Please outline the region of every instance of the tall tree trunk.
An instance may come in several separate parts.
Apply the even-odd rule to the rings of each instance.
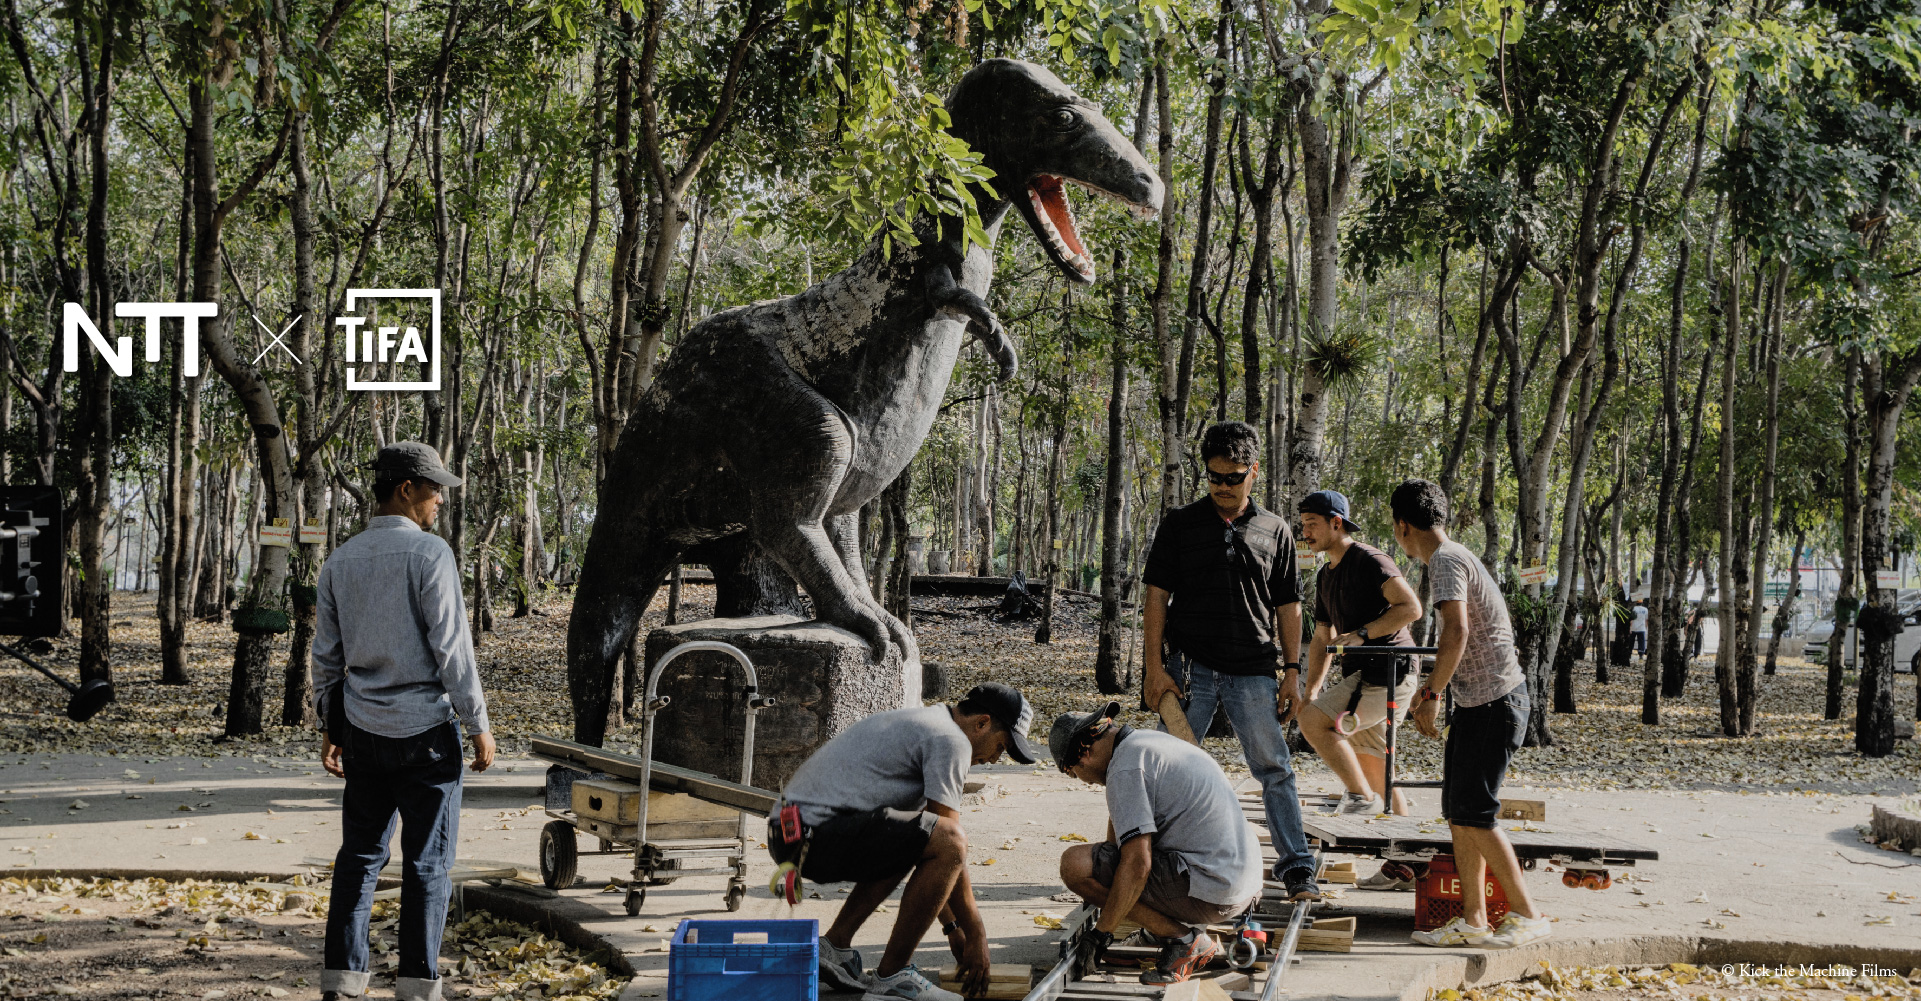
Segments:
[[[1719,699],[1721,733],[1731,737],[1739,735],[1738,705],[1734,674],[1737,645],[1735,607],[1737,600],[1734,575],[1736,538],[1735,483],[1736,371],[1740,353],[1741,305],[1740,279],[1745,265],[1742,242],[1737,238],[1731,248],[1728,273],[1723,282],[1722,306],[1726,341],[1721,377],[1720,420],[1718,583],[1717,617],[1719,630],[1715,672]]]
[[[326,541],[308,542],[298,536],[308,519],[318,522],[328,493],[328,477],[317,456],[324,442],[320,425],[320,387],[315,378],[314,320],[320,307],[314,267],[315,229],[313,222],[306,140],[309,113],[296,112],[290,143],[290,166],[293,179],[290,203],[294,253],[294,353],[308,363],[294,366],[296,387],[295,414],[298,451],[293,471],[301,502],[294,520],[298,550],[291,583],[292,639],[284,671],[281,724],[302,727],[313,722],[311,704],[312,685],[311,650],[316,624],[318,573],[328,551]]]
[[[1168,300],[1172,293],[1176,226],[1180,213],[1173,198],[1174,138],[1167,66],[1170,57],[1165,40],[1156,42],[1154,84],[1158,123],[1157,137],[1160,175],[1168,187],[1160,219],[1156,284],[1149,298],[1155,341],[1160,353],[1158,405],[1161,428],[1162,479],[1159,505],[1162,512],[1180,503],[1184,413],[1179,404],[1187,397],[1180,379],[1180,347],[1169,331]]]
[[[1062,335],[1064,340],[1059,384],[1053,406],[1054,420],[1051,432],[1052,446],[1047,475],[1041,554],[1046,591],[1043,598],[1041,619],[1034,636],[1035,643],[1051,643],[1057,593],[1064,584],[1061,575],[1061,558],[1064,542],[1060,534],[1061,496],[1060,484],[1070,385],[1068,374],[1072,352],[1072,334],[1070,308],[1064,300],[1062,314]]]
[[[1770,308],[1766,320],[1770,327],[1766,347],[1767,398],[1765,424],[1766,444],[1756,528],[1758,537],[1754,541],[1750,607],[1737,678],[1738,720],[1741,735],[1752,735],[1759,693],[1756,642],[1764,609],[1769,551],[1771,547],[1779,434],[1777,423],[1780,391],[1781,314],[1787,306],[1782,298],[1786,290],[1787,262],[1783,259],[1777,262]]]
[[[1095,674],[1100,693],[1113,695],[1125,692],[1117,666],[1121,658],[1123,645],[1121,583],[1124,555],[1122,543],[1125,462],[1125,418],[1128,392],[1126,287],[1124,279],[1125,251],[1117,248],[1114,253],[1111,306],[1113,330],[1110,394],[1108,404],[1105,481],[1101,527],[1101,606]]]
[[[82,621],[78,671],[82,680],[111,680],[110,610],[112,581],[102,564],[106,527],[111,507],[113,426],[112,371],[94,352],[84,352],[79,380],[81,417],[75,430],[80,447],[74,456],[78,516],[74,531],[80,574],[77,611]],[[107,143],[115,88],[115,29],[120,19],[114,0],[102,0],[98,17],[85,17],[83,4],[77,6],[72,22],[78,58],[90,163],[89,193],[85,230],[87,284],[92,315],[103,328],[110,326],[115,296],[109,269],[107,211],[110,191]],[[99,63],[93,66],[89,50],[97,50]]]
[[[1841,397],[1843,410],[1845,446],[1843,470],[1840,477],[1842,489],[1841,570],[1839,586],[1833,607],[1834,625],[1827,648],[1824,720],[1839,720],[1842,712],[1844,681],[1844,660],[1848,630],[1853,626],[1858,608],[1857,579],[1860,575],[1862,504],[1861,480],[1861,412],[1857,392],[1862,376],[1861,351],[1851,348],[1846,352]]]
[[[199,470],[198,441],[200,375],[184,375],[185,343],[171,350],[169,364],[169,418],[166,474],[163,480],[163,527],[158,572],[159,579],[158,610],[162,685],[182,685],[190,683],[186,652],[186,624],[192,608],[196,508],[194,497]],[[175,262],[175,300],[186,301],[189,294],[193,225],[193,186],[192,145],[185,149]]]
[[[1876,571],[1892,567],[1889,558],[1893,525],[1892,496],[1898,434],[1903,410],[1921,373],[1921,348],[1900,357],[1890,351],[1863,354],[1861,381],[1862,406],[1869,436],[1861,533],[1861,568],[1869,597],[1859,616],[1860,650],[1855,727],[1855,749],[1866,757],[1886,757],[1895,750],[1895,710],[1893,697],[1895,636],[1901,627],[1895,607],[1897,588],[1881,586]]]

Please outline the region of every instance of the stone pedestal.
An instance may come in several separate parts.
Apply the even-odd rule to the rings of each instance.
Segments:
[[[863,717],[875,712],[920,705],[921,673],[915,669],[910,679],[897,655],[877,665],[865,641],[841,628],[792,616],[774,615],[697,621],[653,629],[646,638],[644,655],[648,671],[673,647],[692,640],[726,641],[742,650],[754,664],[762,694],[779,700],[777,706],[757,715],[752,786],[778,791],[813,750]],[[726,655],[702,651],[677,658],[658,682],[657,691],[673,700],[656,718],[654,758],[738,781],[744,722],[743,675],[736,661]]]

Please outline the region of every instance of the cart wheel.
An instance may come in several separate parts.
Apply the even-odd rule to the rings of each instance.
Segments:
[[[543,883],[548,889],[557,890],[571,887],[576,879],[578,866],[578,849],[575,828],[566,821],[554,820],[544,826],[540,835],[539,864]]]
[[[1563,885],[1570,888],[1579,888],[1581,884],[1580,876],[1571,870],[1563,874],[1562,879]]]
[[[647,893],[643,887],[629,887],[624,900],[624,909],[629,916],[638,916]]]
[[[1521,859],[1521,866],[1524,871],[1535,871],[1538,864],[1538,860],[1534,858]]]
[[[730,913],[739,911],[746,893],[746,886],[739,882],[731,882],[725,897],[726,908]]]
[[[1258,958],[1260,950],[1258,945],[1254,940],[1247,938],[1236,938],[1229,949],[1228,963],[1231,968],[1238,971],[1251,968]]]

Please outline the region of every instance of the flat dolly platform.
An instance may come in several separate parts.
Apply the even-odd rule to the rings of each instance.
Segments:
[[[1355,815],[1309,815],[1303,818],[1304,831],[1324,853],[1371,856],[1402,864],[1428,862],[1438,855],[1452,855],[1451,833],[1446,823],[1409,817],[1387,816],[1372,818]],[[1542,860],[1560,865],[1576,878],[1569,885],[1583,885],[1593,889],[1604,889],[1611,884],[1610,867],[1634,867],[1638,862],[1659,860],[1659,851],[1587,831],[1538,831],[1525,828],[1504,830],[1524,870],[1534,870]]]
[[[624,902],[628,915],[638,915],[649,886],[665,885],[692,870],[733,869],[724,900],[729,911],[738,911],[746,892],[750,822],[772,812],[778,794],[752,786],[755,717],[759,710],[774,707],[774,700],[759,695],[756,674],[748,657],[733,645],[715,641],[691,641],[670,649],[647,674],[642,707],[642,753],[638,757],[558,739],[537,737],[532,740],[533,756],[559,767],[548,769],[546,804],[550,821],[541,831],[540,864],[543,883],[553,890],[573,885],[579,856],[633,853],[634,863]],[[745,675],[743,758],[739,782],[652,760],[654,717],[672,701],[656,692],[665,667],[682,655],[701,651],[723,653],[738,661]],[[575,834],[584,832],[599,839],[599,851],[579,852]],[[603,777],[630,781],[631,786],[592,781]]]

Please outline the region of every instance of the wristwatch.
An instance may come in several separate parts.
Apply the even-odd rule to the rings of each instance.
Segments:
[[[1440,698],[1439,694],[1430,688],[1423,687],[1418,694],[1417,698],[1417,702],[1421,702],[1436,701]]]
[[[1365,624],[1358,627],[1355,632],[1364,642],[1370,638],[1367,626]]]
[[[958,927],[958,920],[943,923],[941,927],[943,936],[951,936]]]

